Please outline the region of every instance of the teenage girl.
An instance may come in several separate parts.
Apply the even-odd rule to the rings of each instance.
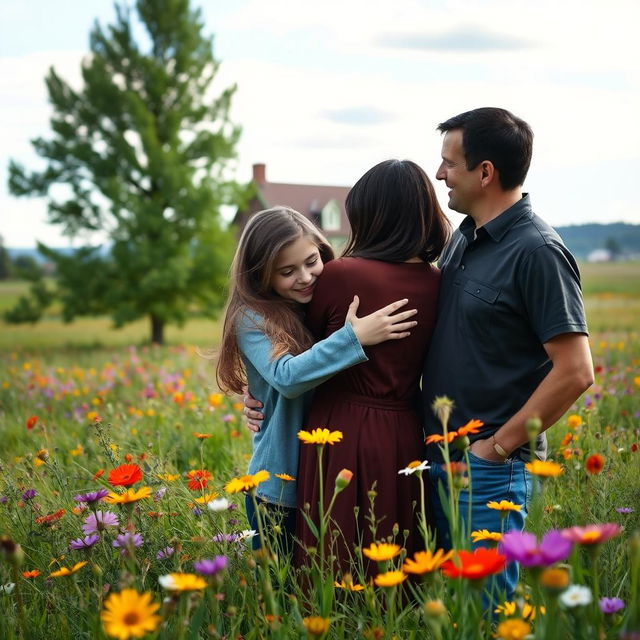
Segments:
[[[314,225],[300,213],[286,207],[277,207],[256,213],[244,227],[232,266],[232,285],[225,317],[216,380],[223,391],[240,394],[247,382],[253,395],[263,401],[266,417],[259,432],[254,436],[253,451],[248,472],[269,471],[270,477],[257,488],[258,501],[281,512],[286,546],[291,549],[291,539],[295,530],[296,498],[296,481],[284,482],[274,474],[297,475],[299,452],[297,433],[303,426],[303,419],[311,400],[311,390],[342,370],[367,360],[363,347],[388,340],[408,337],[416,322],[408,319],[417,313],[414,309],[397,313],[409,300],[398,300],[360,319],[356,315],[359,301],[356,295],[349,306],[343,326],[326,339],[315,344],[311,334],[304,324],[305,307],[312,299],[316,285],[326,263],[334,259],[332,248]],[[247,513],[251,527],[257,530],[253,502],[247,497]],[[256,536],[254,546],[261,544]]]

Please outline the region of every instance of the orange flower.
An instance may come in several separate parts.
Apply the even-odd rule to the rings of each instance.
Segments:
[[[53,513],[38,517],[35,521],[36,524],[41,524],[48,525],[53,523],[60,519],[65,513],[65,509],[61,509]]]
[[[95,481],[99,478],[103,476],[105,472],[105,470],[101,468],[94,474],[92,479]]]
[[[109,483],[114,486],[129,486],[143,479],[143,472],[137,464],[125,464],[127,465],[122,465],[110,471],[108,479]]]
[[[469,434],[476,434],[480,432],[480,427],[485,424],[481,421],[476,419],[472,419],[465,425],[459,428],[455,433],[456,437],[460,437],[465,436]]]
[[[193,432],[192,435],[198,439],[202,440],[207,439],[213,437],[213,434],[201,433],[197,432]]]
[[[570,428],[575,430],[583,424],[583,421],[581,416],[576,414],[572,414],[567,417],[567,423]]]
[[[26,426],[27,430],[29,430],[33,429],[36,424],[38,420],[38,417],[34,415],[29,417],[26,422]]]
[[[506,557],[502,555],[495,549],[477,548],[473,552],[461,550],[457,552],[456,559],[447,561],[442,567],[443,571],[448,577],[455,578],[461,577],[473,580],[477,580],[482,579],[489,575],[501,572],[504,568],[506,561]]]
[[[29,579],[37,577],[42,573],[38,570],[29,570],[31,571],[26,571],[22,572],[22,574],[25,579]]]
[[[188,488],[192,490],[201,490],[206,488],[208,482],[213,476],[209,471],[202,469],[204,470],[190,470],[187,474],[187,478],[189,479]]]
[[[602,472],[605,464],[605,458],[600,454],[591,454],[586,460],[585,464],[585,468],[588,473],[592,475],[596,475]]]
[[[479,433],[479,428],[485,424],[481,420],[472,419],[466,424],[457,430],[447,432],[447,442],[452,443],[457,438],[462,438],[470,434],[475,434]],[[446,441],[444,435],[434,434],[427,437],[425,441],[427,445]]]

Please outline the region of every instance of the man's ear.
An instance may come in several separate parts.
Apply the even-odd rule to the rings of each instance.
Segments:
[[[495,167],[491,161],[486,160],[480,163],[481,172],[480,174],[482,187],[487,187],[497,177],[497,173]]]

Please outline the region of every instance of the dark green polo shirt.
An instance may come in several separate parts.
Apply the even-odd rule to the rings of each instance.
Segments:
[[[422,382],[426,435],[443,431],[431,408],[434,397],[446,395],[455,403],[448,429],[457,429],[471,419],[483,420],[485,427],[471,440],[489,437],[520,409],[552,367],[542,344],[558,335],[566,333],[587,333],[587,329],[577,264],[557,233],[532,211],[529,197],[526,193],[520,201],[478,230],[474,240],[475,222],[468,216],[455,232],[440,261],[442,272],[438,319],[424,368]],[[442,456],[436,444],[427,449],[427,460],[441,460]],[[546,439],[541,435],[537,445],[537,455],[544,458],[546,454]],[[524,446],[516,454],[526,458],[529,451]]]

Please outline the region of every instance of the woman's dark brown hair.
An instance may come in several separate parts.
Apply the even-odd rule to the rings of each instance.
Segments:
[[[369,170],[360,178],[347,195],[346,211],[351,227],[351,234],[343,255],[367,258],[391,262],[402,262],[417,256],[427,262],[434,262],[439,256],[450,236],[450,223],[439,206],[433,186],[426,174],[416,163],[408,160],[388,160],[378,164]]]
[[[299,212],[286,207],[275,207],[257,213],[249,219],[241,235],[231,268],[231,288],[227,305],[216,372],[218,385],[222,391],[240,393],[246,381],[246,371],[240,355],[237,339],[238,322],[245,319],[248,310],[260,316],[262,324],[256,327],[267,335],[273,346],[272,355],[274,359],[288,353],[298,355],[313,345],[313,339],[303,323],[299,303],[279,297],[272,289],[271,281],[277,259],[283,249],[301,237],[306,237],[318,247],[323,264],[334,258],[333,250],[325,238],[313,224]]]

